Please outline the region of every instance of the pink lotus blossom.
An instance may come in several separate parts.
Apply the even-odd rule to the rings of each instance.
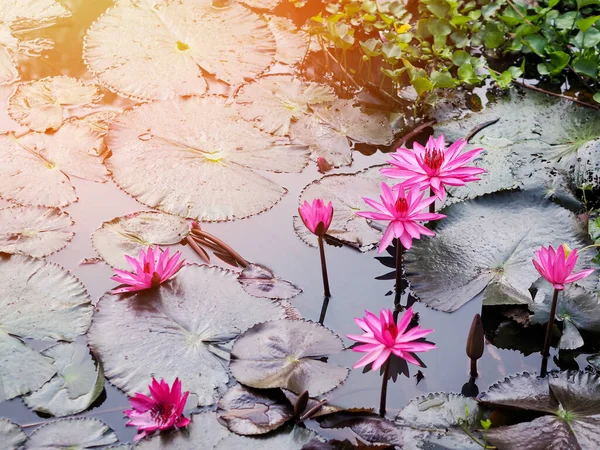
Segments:
[[[533,263],[538,272],[558,290],[563,290],[566,283],[572,283],[589,276],[595,269],[589,269],[576,273],[571,273],[575,266],[578,258],[577,249],[570,250],[565,244],[561,244],[556,252],[551,245],[547,248],[543,247],[536,251],[536,259],[533,259]]]
[[[111,279],[127,286],[113,289],[112,293],[132,292],[157,287],[164,282],[176,274],[184,264],[184,260],[178,261],[182,253],[176,252],[173,256],[169,257],[169,249],[163,252],[159,247],[154,248],[150,246],[146,251],[140,250],[138,258],[136,259],[126,255],[125,257],[132,268],[134,272],[131,272],[115,269],[115,274]]]
[[[428,351],[437,347],[433,344],[416,341],[434,331],[416,326],[407,331],[413,315],[412,308],[408,308],[403,315],[399,323],[395,323],[391,309],[382,309],[379,317],[368,311],[363,319],[355,318],[355,322],[365,333],[361,335],[346,335],[350,339],[363,343],[353,348],[355,352],[367,352],[352,368],[361,368],[373,362],[372,369],[377,370],[385,363],[392,353],[410,363],[420,366],[419,362],[411,353]]]
[[[356,213],[357,215],[374,220],[390,221],[383,235],[378,251],[380,253],[390,245],[394,237],[399,238],[402,245],[407,249],[411,248],[413,238],[420,239],[420,235],[433,236],[436,234],[416,221],[430,221],[445,218],[444,214],[430,213],[422,213],[421,211],[435,201],[435,197],[430,197],[423,199],[424,193],[419,194],[417,188],[412,188],[407,191],[403,184],[396,185],[393,190],[386,184],[382,183],[381,204],[369,198],[362,198],[366,203],[377,210],[376,212],[364,211]]]
[[[157,430],[162,431],[172,427],[179,428],[186,426],[190,423],[190,419],[183,416],[183,412],[189,392],[181,393],[181,382],[176,378],[171,389],[163,379],[159,382],[152,378],[152,382],[149,386],[150,396],[147,396],[141,393],[136,393],[135,396],[129,399],[133,409],[124,411],[127,417],[131,419],[126,426],[138,426],[138,432],[134,438],[135,442]]]
[[[401,147],[397,149],[388,162],[394,166],[380,169],[381,173],[389,177],[403,180],[405,187],[419,186],[421,190],[430,188],[440,200],[444,201],[446,193],[444,185],[457,186],[463,186],[468,182],[481,180],[476,175],[487,172],[482,168],[465,166],[478,156],[484,149],[478,148],[460,155],[467,142],[459,138],[446,150],[444,136],[440,135],[437,139],[430,137],[425,147],[417,143],[413,144],[413,150]]]
[[[313,234],[317,235],[320,233],[325,234],[331,223],[333,215],[333,207],[331,201],[325,206],[323,200],[319,199],[314,199],[311,206],[306,200],[303,205],[297,209],[302,220],[305,225]],[[322,231],[318,227],[319,223],[323,223]]]

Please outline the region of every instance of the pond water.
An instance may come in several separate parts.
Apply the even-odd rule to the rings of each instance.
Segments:
[[[248,260],[268,267],[278,276],[300,287],[303,292],[290,301],[304,319],[319,321],[323,300],[318,250],[303,243],[294,232],[293,217],[297,215],[298,198],[305,186],[322,176],[312,161],[305,170],[298,174],[260,172],[267,178],[285,187],[288,191],[274,208],[249,218],[225,222],[202,223],[203,228],[226,242]],[[388,416],[391,417],[414,397],[431,392],[459,392],[469,380],[469,360],[465,352],[466,340],[474,315],[482,312],[481,295],[452,313],[432,309],[417,301],[412,308],[419,313],[421,326],[435,330],[428,338],[437,345],[437,349],[420,355],[426,367],[421,369],[424,379],[416,379],[417,367],[410,365],[408,374],[402,374],[388,387]],[[113,270],[103,262],[82,264],[83,259],[97,257],[90,235],[104,222],[133,212],[149,209],[118,188],[114,182],[98,183],[72,178],[79,200],[64,208],[75,222],[73,240],[62,250],[46,258],[66,268],[82,281],[94,302],[116,285],[110,280]],[[332,295],[327,309],[324,325],[343,338],[346,347],[353,343],[344,336],[358,332],[354,319],[363,315],[365,309],[372,311],[394,307],[394,279],[379,280],[375,279],[393,270],[379,263],[375,250],[363,253],[348,246],[325,246]],[[36,36],[52,38],[55,42],[54,48],[42,52],[40,57],[26,57],[18,62],[24,82],[50,76],[64,75],[89,81],[94,80],[80,57],[84,34],[95,19],[113,3],[109,0],[61,0],[72,12],[72,17],[60,21],[54,26],[36,31]],[[479,376],[476,381],[480,391],[509,375],[525,371],[538,372],[542,359],[538,351],[526,356],[518,351],[499,348],[486,341],[484,356],[479,361]],[[346,408],[359,407],[378,408],[381,379],[379,371],[366,373],[353,369],[344,383],[324,396],[330,404]],[[136,429],[126,426],[122,411],[129,407],[127,395],[106,381],[105,392],[92,408],[78,415],[98,417],[115,430],[122,443],[132,442]],[[52,419],[35,413],[18,398],[0,403],[0,416],[19,424],[28,434],[38,424]],[[369,155],[354,151],[352,166],[335,169],[333,173],[353,173],[372,166],[385,163],[387,155],[378,150]],[[0,89],[0,131],[24,133],[25,129],[7,116],[6,109],[13,87],[5,86]],[[135,105],[135,101],[122,98],[103,88],[104,99],[101,104],[111,109],[122,109]],[[330,357],[330,361],[349,368],[357,361],[357,354],[348,350]],[[201,263],[199,257],[187,247],[180,247],[187,261]],[[42,341],[26,340],[34,349],[41,350],[48,345]],[[585,354],[574,359],[582,368],[586,366]],[[544,335],[541,331],[533,336],[541,344]],[[406,304],[409,289],[401,298],[401,304]],[[323,431],[323,436],[337,436],[330,431]],[[73,108],[69,114],[78,115],[81,111]],[[427,133],[417,138],[423,143]],[[558,368],[552,360],[549,369]],[[9,205],[8,201],[1,201],[0,206]]]

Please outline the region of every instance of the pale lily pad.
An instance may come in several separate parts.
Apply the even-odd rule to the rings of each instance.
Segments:
[[[242,87],[236,97],[236,102],[241,105],[240,114],[244,119],[255,122],[258,127],[271,134],[288,135],[290,131],[290,124],[300,120],[313,112],[311,108],[318,104],[335,100],[336,96],[332,88],[322,84],[311,82],[304,82],[292,75],[273,75],[263,77],[256,81]]]
[[[210,412],[191,415],[191,423],[186,427],[181,429],[163,432],[154,436],[141,440],[134,448],[137,450],[196,450],[201,449],[212,450],[218,442],[231,434],[225,427],[220,425],[217,421],[216,414]]]
[[[17,206],[0,209],[0,252],[25,254],[37,257],[47,256],[63,248],[70,242],[74,235],[72,228],[74,224],[69,214],[58,209],[32,206],[26,207]]]
[[[48,39],[33,38],[23,32],[47,27],[53,25],[57,20],[71,15],[70,11],[60,2],[53,0],[31,0],[27,1],[17,0],[3,0],[0,4],[0,85],[9,84],[19,79],[19,72],[13,56],[19,55],[39,55],[40,51],[52,48],[53,42]]]
[[[113,122],[106,140],[113,154],[106,162],[117,184],[140,202],[168,213],[203,220],[225,220],[248,217],[270,208],[280,200],[287,189],[255,172],[261,170],[280,172],[300,172],[308,162],[307,148],[290,144],[287,140],[278,139],[260,131],[249,122],[239,119],[237,106],[215,97],[187,98],[142,105],[125,113]]]
[[[597,294],[574,284],[569,284],[559,294],[555,318],[563,323],[563,332],[558,345],[560,349],[572,350],[584,346],[584,341],[578,330],[584,330],[600,333],[600,306]],[[535,301],[528,305],[533,314],[530,318],[530,322],[534,324],[544,324],[548,322],[554,289],[548,282],[541,278],[531,287],[537,289]]]
[[[246,292],[256,297],[263,297],[273,299],[291,299],[299,294],[303,291],[289,282],[275,276],[272,271],[265,267],[260,265],[251,263],[245,268],[239,276],[238,280]]]
[[[110,427],[100,420],[94,418],[84,417],[82,418],[67,418],[47,423],[39,427],[31,434],[24,447],[24,450],[45,450],[68,449],[78,450],[91,449],[95,449],[118,442],[118,437]]]
[[[26,434],[24,433],[18,425],[4,418],[0,418],[0,441],[6,450],[15,450],[23,444],[27,438]]]
[[[483,292],[483,304],[488,305],[515,304],[528,304],[530,300],[529,286],[540,276],[531,262],[535,250],[544,245],[559,245],[566,242],[575,247],[579,247],[587,240],[576,217],[570,212],[543,198],[521,192],[507,192],[488,195],[452,205],[442,211],[448,216],[437,225],[435,239],[417,241],[406,257],[406,273],[421,301],[434,308],[449,312],[454,311]],[[582,254],[578,265],[590,264],[589,258]]]
[[[487,436],[491,443],[503,449],[554,450],[572,450],[598,448],[600,441],[600,381],[597,375],[584,372],[570,371],[566,372],[550,373],[546,378],[539,378],[534,374],[525,373],[510,377],[492,386],[487,392],[480,395],[479,400],[490,406],[509,407],[548,414],[526,423],[490,429]]]
[[[280,4],[282,0],[240,0],[240,2],[254,8],[261,9],[271,10],[275,8]]]
[[[239,4],[232,2],[223,7],[214,8],[211,1],[175,2],[160,0],[118,0],[114,6],[106,11],[89,29],[84,44],[84,58],[90,70],[101,83],[119,94],[136,99],[159,100],[185,95],[202,94],[207,90],[204,72],[215,75],[219,79],[231,85],[238,85],[259,75],[273,62],[275,51],[275,40],[264,20]]]
[[[301,427],[296,426],[294,427],[286,427],[268,435],[259,437],[247,437],[231,434],[219,442],[214,448],[214,450],[237,450],[241,449],[250,450],[301,450],[305,444],[317,437],[316,433]]]
[[[82,284],[73,276],[59,266],[21,255],[0,256],[0,305],[0,402],[37,389],[56,373],[50,358],[40,355],[23,343],[17,338],[31,338],[41,340],[64,340],[69,341],[86,332],[91,321],[92,311],[89,298]]]
[[[319,324],[303,321],[280,320],[258,324],[248,330],[235,341],[231,354],[230,367],[231,372],[240,383],[256,388],[285,388],[299,394],[307,390],[311,396],[318,396],[334,388],[344,381],[348,374],[348,369],[340,366],[322,361],[323,357],[340,352],[344,349],[341,339],[328,329]]]
[[[480,415],[477,401],[475,399],[458,394],[450,393],[433,393],[412,399],[400,412],[396,418],[396,422],[402,426],[408,426],[422,428],[435,428],[444,429],[458,426],[460,421],[464,421],[466,425],[471,426],[477,424]],[[468,408],[469,413],[468,417],[465,417],[466,408]]]
[[[361,197],[376,198],[381,194],[381,183],[389,180],[379,173],[380,166],[374,166],[353,174],[339,174],[327,175],[305,187],[299,198],[299,205],[306,201],[311,201],[316,198],[321,198],[326,203],[331,201],[334,209],[333,220],[326,234],[364,252],[374,247],[378,244],[381,238],[381,232],[370,226],[366,220],[356,215],[356,211],[365,210],[365,204]],[[307,230],[299,217],[294,216],[294,228],[297,234],[303,241],[312,246],[317,246],[317,238]]]
[[[105,222],[92,235],[92,242],[99,255],[110,265],[122,270],[131,270],[124,256],[137,257],[141,249],[146,250],[148,246],[157,245],[175,245],[185,239],[189,231],[189,227],[185,219],[165,213],[150,211],[139,211]]]
[[[285,317],[285,309],[270,300],[251,297],[243,291],[234,272],[206,266],[187,265],[171,280],[163,284],[159,288],[128,295],[107,294],[99,302],[92,326],[88,333],[89,345],[102,362],[107,378],[115,385],[131,396],[138,392],[146,392],[151,377],[162,378],[171,384],[177,376],[181,380],[183,389],[196,396],[199,405],[209,405],[214,403],[226,389],[229,378],[226,367],[229,356],[229,344],[247,328],[259,322]]]
[[[87,409],[98,397],[104,389],[104,378],[101,367],[95,364],[86,345],[76,343],[59,343],[40,353],[54,360],[53,367],[58,374],[36,391],[24,397],[26,405],[36,411],[60,417],[78,413]]]
[[[281,63],[291,66],[301,63],[307,53],[313,50],[309,34],[302,30],[297,29],[294,23],[290,20],[286,18],[277,16],[272,16],[268,18],[268,25],[275,38],[276,44],[276,49],[275,60]]]
[[[62,124],[65,110],[69,108],[87,105],[98,102],[103,96],[95,85],[86,85],[76,79],[63,76],[56,76],[19,84],[9,100],[8,113],[18,123],[32,130],[42,132],[49,130],[57,130]]]

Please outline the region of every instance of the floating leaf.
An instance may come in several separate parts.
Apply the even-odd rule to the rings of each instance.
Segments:
[[[311,396],[318,396],[338,386],[348,376],[348,369],[322,361],[323,357],[340,352],[344,349],[341,339],[320,324],[302,321],[281,320],[257,324],[248,330],[235,341],[231,355],[230,370],[239,382],[254,388],[285,388],[297,393],[308,391]]]
[[[105,222],[92,235],[92,242],[99,255],[111,266],[124,270],[131,270],[124,255],[137,257],[141,249],[146,250],[148,246],[157,245],[174,245],[185,239],[189,231],[189,227],[185,219],[168,214],[152,211],[139,211]]]
[[[331,201],[334,209],[332,222],[326,234],[333,237],[340,241],[364,252],[374,247],[381,240],[381,232],[371,227],[366,220],[354,214],[366,207],[362,197],[377,198],[381,192],[381,183],[388,180],[379,173],[380,166],[374,166],[353,174],[339,174],[327,175],[305,187],[299,198],[299,205],[306,201],[311,201],[316,198],[321,198],[326,202]],[[297,215],[294,219],[294,228],[297,234],[303,241],[312,246],[317,246],[317,240],[314,235],[307,230]]]
[[[53,42],[47,39],[26,39],[21,31],[28,30],[35,30],[53,25],[58,19],[68,17],[72,14],[60,2],[53,0],[31,0],[27,1],[17,0],[3,0],[0,4],[0,35],[2,36],[0,46],[0,85],[11,83],[19,79],[19,73],[13,57],[18,54],[35,55],[42,51],[51,47]]]
[[[75,234],[70,229],[74,223],[68,214],[57,209],[31,206],[27,207],[16,206],[0,209],[0,252],[26,254],[36,257],[41,257],[49,255],[65,247]]]
[[[407,426],[416,427],[424,429],[429,428],[435,428],[444,429],[458,426],[459,422],[464,421],[469,425],[476,423],[479,416],[478,404],[474,399],[457,394],[451,393],[432,393],[411,400],[400,412],[396,418],[396,422],[403,426]],[[468,417],[465,417],[465,412],[467,408],[469,412]]]
[[[241,273],[238,280],[246,292],[256,297],[263,297],[273,299],[291,299],[303,291],[289,282],[275,276],[272,271],[265,267],[260,265],[251,263]]]
[[[240,0],[240,2],[254,8],[261,9],[272,10],[280,4],[282,0]]]
[[[25,450],[40,450],[73,449],[81,450],[86,449],[93,449],[118,442],[118,438],[112,429],[103,422],[94,418],[84,417],[82,418],[68,418],[46,423],[34,430],[27,441],[24,447]]]
[[[91,320],[92,310],[88,295],[81,283],[67,271],[56,265],[21,255],[5,256],[0,255],[0,343],[0,402],[29,392],[38,388],[54,375],[56,370],[52,365],[52,360],[37,353],[23,343],[17,338],[31,338],[41,340],[71,340],[87,331]]]
[[[23,444],[27,438],[26,434],[24,433],[18,425],[4,418],[0,418],[0,441],[3,445],[6,450],[15,450]]]
[[[318,436],[315,433],[305,428],[297,427],[287,427],[263,437],[247,437],[231,434],[219,442],[214,448],[214,450],[237,450],[241,449],[250,450],[302,450],[303,446]]]
[[[162,0],[119,0],[98,19],[89,29],[84,41],[84,57],[89,69],[105,86],[121,95],[143,100],[161,100],[183,95],[202,94],[207,90],[203,72],[215,75],[219,79],[231,85],[238,85],[259,75],[272,63],[275,51],[275,41],[265,22],[257,15],[233,1],[224,7],[214,8],[211,1],[179,2],[170,2]]]
[[[53,378],[39,389],[24,398],[25,403],[33,410],[59,417],[78,413],[87,409],[98,397],[104,389],[104,378],[101,368],[96,366],[86,346],[78,343],[59,343],[40,353],[43,355],[53,359],[53,367],[57,373]]]
[[[293,22],[287,18],[276,16],[271,16],[268,20],[268,25],[270,30],[274,36],[276,43],[276,49],[275,60],[281,63],[292,66],[301,63],[308,51],[312,51],[310,44],[310,35],[303,30],[298,30]]]
[[[434,308],[449,312],[454,311],[483,292],[483,304],[490,305],[529,303],[531,298],[528,289],[539,275],[531,262],[535,250],[543,245],[558,245],[566,241],[577,248],[586,239],[576,218],[573,214],[547,200],[522,192],[508,192],[488,195],[453,205],[443,210],[447,216],[436,228],[436,238],[417,241],[407,256],[406,273],[421,301]],[[583,256],[579,264],[590,263]]]
[[[491,443],[502,449],[559,450],[597,448],[600,444],[600,424],[598,417],[600,410],[600,381],[597,375],[583,372],[552,372],[546,378],[539,378],[534,374],[525,373],[510,377],[492,386],[487,392],[480,395],[479,400],[488,405],[503,407],[509,407],[548,414],[526,423],[490,429],[487,436]]]
[[[333,101],[336,97],[332,88],[322,84],[311,82],[303,82],[292,75],[274,75],[263,77],[256,81],[242,87],[236,97],[236,102],[241,105],[240,114],[244,119],[255,122],[259,128],[271,134],[288,135],[290,130],[290,124],[312,114],[312,107],[321,103]]]
[[[266,210],[278,202],[287,190],[254,171],[267,170],[278,172],[300,172],[307,163],[307,153],[305,147],[290,144],[261,132],[250,123],[238,118],[237,107],[215,97],[199,98],[194,97],[143,105],[127,112],[113,122],[106,143],[113,153],[107,164],[119,186],[145,204],[173,214],[204,220],[223,220],[246,217]]]
[[[344,411],[330,416],[318,421],[322,428],[349,428],[363,441],[373,444],[382,444],[398,446],[404,446],[405,442],[400,428],[392,422],[375,414],[365,412],[355,413]]]
[[[241,289],[235,273],[213,267],[186,265],[174,278],[155,289],[124,296],[107,294],[99,302],[92,326],[88,334],[89,344],[93,351],[102,361],[106,376],[113,384],[132,396],[137,392],[146,392],[151,377],[163,378],[170,384],[178,377],[182,383],[183,389],[197,396],[199,405],[212,405],[225,390],[229,378],[226,367],[228,356],[228,344],[246,329],[258,322],[285,317],[284,308],[268,300],[251,297]]]
[[[229,430],[218,423],[215,413],[209,412],[191,415],[191,421],[189,425],[184,428],[176,430],[162,432],[154,436],[141,440],[135,447],[136,450],[194,450],[204,449],[208,450],[213,449],[216,444],[230,434]]]
[[[68,108],[86,105],[97,102],[103,97],[95,85],[86,85],[75,79],[63,76],[56,76],[19,84],[9,100],[8,112],[12,119],[34,131],[44,132],[48,130],[57,130],[63,123],[64,110]]]

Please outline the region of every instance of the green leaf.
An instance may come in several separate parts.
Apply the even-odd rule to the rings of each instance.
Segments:
[[[457,72],[459,79],[468,83],[470,83],[477,79],[475,72],[472,66],[469,62],[464,62],[459,68]]]
[[[502,6],[501,2],[491,2],[486,5],[482,6],[481,10],[483,18],[485,19],[489,18],[497,12]]]
[[[568,64],[570,60],[570,55],[562,51],[556,51],[549,54],[550,60],[552,67],[550,71],[550,75],[558,75]]]
[[[542,56],[545,54],[544,49],[548,42],[544,37],[538,34],[532,34],[524,37],[523,40],[526,45],[534,51],[537,55]]]
[[[573,28],[580,14],[576,11],[571,11],[566,13],[562,14],[555,19],[554,24],[555,27],[560,30],[569,30]]]
[[[497,31],[492,31],[485,34],[484,39],[484,43],[486,47],[492,49],[500,47],[504,42],[504,33]]]
[[[468,41],[468,36],[466,32],[462,31],[454,31],[450,36],[451,41],[454,42],[455,46],[458,48],[463,48],[467,45]]]
[[[596,79],[598,72],[598,62],[588,59],[583,59],[583,58],[575,61],[573,65],[573,69],[576,73],[590,77]]]
[[[411,83],[417,92],[418,95],[420,96],[425,93],[432,90],[434,87],[433,83],[426,77],[419,76],[411,79]]]
[[[427,9],[433,13],[436,17],[441,18],[445,18],[448,13],[450,12],[451,8],[448,1],[444,0],[431,0],[427,5]]]
[[[586,6],[593,5],[600,5],[600,0],[576,0],[577,5],[579,9],[580,9]]]
[[[594,101],[597,101],[595,102],[600,103],[600,91],[598,92],[596,92],[593,97]]]
[[[596,47],[600,42],[600,30],[594,28],[590,28],[586,33],[581,31],[572,39],[572,43],[579,48],[587,49]]]
[[[365,54],[369,57],[375,57],[379,55],[381,51],[381,47],[382,43],[380,39],[372,38],[366,41],[360,41],[359,44]]]
[[[597,16],[586,17],[588,18],[578,20],[576,23],[577,28],[582,31],[584,32],[588,31],[591,26],[595,24],[600,18],[600,16],[596,15]]]
[[[449,20],[443,19],[430,19],[428,24],[429,30],[434,36],[446,36],[453,32],[453,28],[448,21]]]
[[[446,72],[432,71],[430,79],[433,83],[435,88],[455,88],[460,84],[458,80],[454,79],[450,73]]]
[[[470,54],[467,52],[463,50],[459,50],[455,51],[452,57],[453,64],[460,67],[463,64],[470,60]]]

